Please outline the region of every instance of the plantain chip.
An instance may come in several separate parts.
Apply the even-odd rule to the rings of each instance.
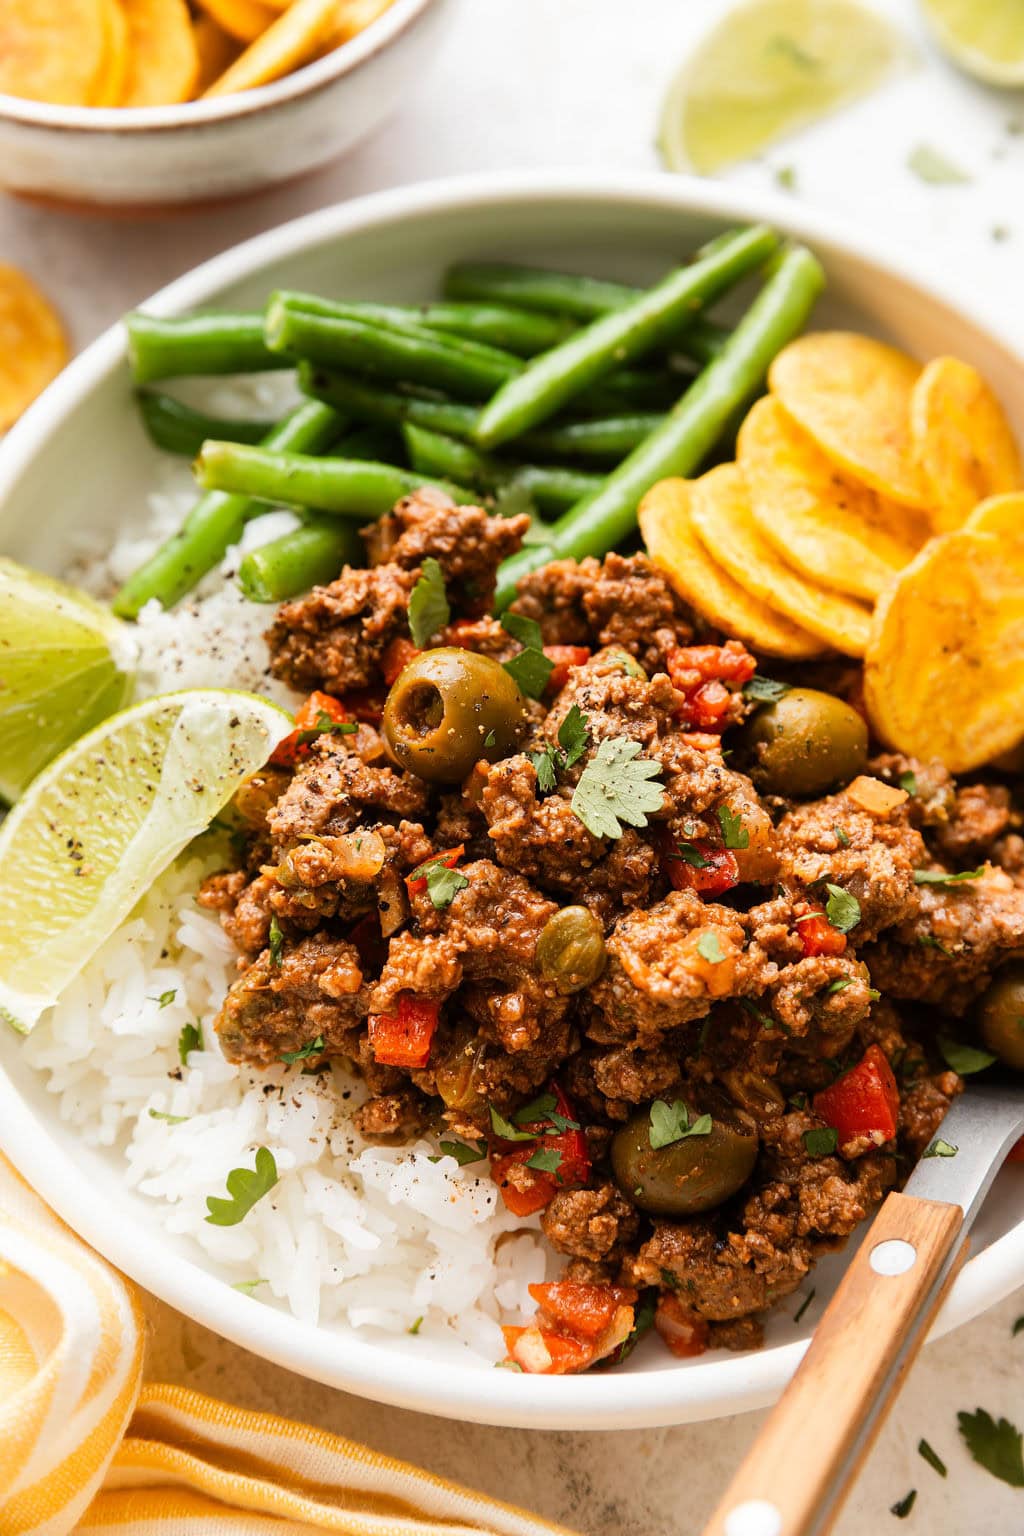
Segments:
[[[334,26],[333,45],[337,46],[357,35],[379,18],[394,2],[394,0],[339,0]]]
[[[853,596],[873,600],[922,545],[929,532],[921,515],[903,508],[842,474],[772,396],[759,399],[747,416],[738,434],[737,457],[749,489],[753,515],[760,531],[788,563],[812,580]]]
[[[922,759],[939,758],[954,773],[977,768],[1010,749],[1021,739],[1024,716],[1024,535],[1015,519],[1011,536],[1001,525],[1009,509],[991,501],[977,524],[932,539],[880,599],[873,620],[865,667],[865,700],[875,732],[887,745]]]
[[[221,29],[243,44],[249,44],[261,35],[277,19],[278,10],[262,3],[258,0],[199,0],[200,8],[213,19]]]
[[[924,510],[929,506],[929,493],[913,455],[910,431],[910,401],[921,367],[909,356],[872,338],[848,332],[813,332],[792,342],[775,357],[769,372],[769,385],[787,411],[841,470],[884,496],[904,505]]]
[[[991,497],[977,505],[964,525],[969,529],[1001,535],[1010,540],[1024,539],[1024,492],[1012,492]]]
[[[64,366],[68,359],[68,347],[61,322],[51,305],[20,271],[12,266],[0,265],[0,433],[8,428]]]
[[[105,20],[107,32],[104,62],[94,87],[91,105],[98,107],[115,107],[121,104],[128,67],[128,27],[124,12],[118,0],[114,0],[106,9]]]
[[[198,62],[198,71],[194,89],[196,95],[201,95],[229,66],[238,57],[241,50],[238,41],[223,29],[210,15],[202,13],[193,20],[193,34]]]
[[[191,20],[185,0],[121,0],[128,25],[129,47],[129,63],[121,104],[127,108],[179,103],[192,97],[198,73],[199,61]]]
[[[332,34],[337,12],[337,0],[293,0],[293,4],[276,19],[204,93],[204,97],[215,97],[251,89],[277,79],[309,61]]]
[[[1024,480],[1018,446],[1000,403],[980,373],[973,366],[953,357],[937,357],[926,365],[912,391],[910,414],[913,448],[922,474],[931,494],[931,515],[935,531],[944,532],[961,527],[977,503],[985,498],[1022,489]]]
[[[741,638],[759,652],[798,660],[820,655],[824,648],[822,642],[746,591],[710,557],[693,530],[690,514],[691,484],[680,477],[659,481],[644,497],[637,514],[649,557],[663,570],[676,591],[698,613],[729,636]]]
[[[2,0],[0,7],[0,93],[61,105],[91,105],[102,91],[108,41],[114,25],[109,14],[116,0]]]
[[[870,624],[870,610],[852,598],[816,585],[786,564],[759,531],[751,509],[749,492],[741,470],[734,464],[718,465],[692,484],[691,520],[700,540],[712,558],[729,572],[740,586],[830,646],[848,655],[863,656]]]

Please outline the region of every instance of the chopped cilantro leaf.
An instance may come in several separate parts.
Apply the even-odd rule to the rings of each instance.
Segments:
[[[456,894],[470,885],[468,878],[458,870],[450,867],[440,861],[435,861],[426,867],[424,876],[427,884],[427,891],[433,906],[439,911],[450,905]]]
[[[826,990],[830,994],[835,994],[843,991],[853,984],[856,978],[852,977],[842,977],[832,981]]]
[[[652,1150],[657,1150],[689,1137],[710,1135],[713,1126],[712,1117],[708,1114],[703,1114],[692,1120],[689,1108],[683,1100],[675,1100],[670,1104],[660,1099],[651,1104],[649,1116],[649,1140]]]
[[[232,1288],[244,1294],[252,1295],[255,1289],[266,1282],[262,1277],[253,1279],[234,1282]]]
[[[957,1156],[958,1147],[941,1138],[937,1138],[925,1150],[922,1154],[922,1158],[941,1157],[945,1158]]]
[[[975,880],[981,878],[985,872],[985,865],[972,870],[955,873],[938,870],[914,869],[914,881],[916,885],[936,885],[947,886]]]
[[[283,933],[278,921],[276,914],[272,914],[270,922],[269,931],[269,949],[270,963],[274,966],[279,968],[282,964]]]
[[[407,1328],[407,1334],[415,1336],[419,1334],[421,1326],[424,1320],[423,1316],[421,1315]]]
[[[226,1186],[229,1198],[207,1197],[208,1214],[205,1219],[209,1223],[221,1226],[231,1226],[240,1223],[258,1201],[271,1190],[278,1181],[276,1161],[268,1148],[262,1146],[256,1149],[254,1170],[236,1168],[227,1173]]]
[[[149,997],[148,1000],[157,1002],[161,1010],[173,1003],[177,995],[177,989],[170,989],[155,997]]]
[[[343,735],[356,733],[359,725],[353,721],[338,721],[324,710],[320,710],[317,715],[315,724],[298,732],[296,738],[296,746],[308,745],[322,735],[327,734]]]
[[[761,702],[776,702],[790,691],[790,685],[786,683],[755,674],[744,686],[742,691],[745,697]]]
[[[188,1055],[194,1051],[200,1051],[204,1049],[202,1027],[198,1020],[195,1024],[189,1023],[184,1026],[179,1034],[178,1045],[179,1059],[182,1065],[186,1064]]]
[[[490,729],[484,739],[484,744],[485,748],[493,748],[496,744],[496,738],[494,730]]]
[[[317,1036],[295,1051],[282,1053],[280,1060],[289,1065],[302,1060],[306,1060],[315,1055],[322,1053],[325,1047],[325,1042],[322,1034]]]
[[[828,894],[826,905],[826,913],[829,923],[840,932],[847,933],[859,923],[861,916],[861,909],[856,897],[837,884],[826,883],[825,888]]]
[[[794,165],[784,165],[777,168],[775,174],[776,183],[785,190],[791,192],[795,191],[797,186],[797,174]]]
[[[701,933],[697,943],[697,951],[708,963],[715,964],[721,963],[725,958],[717,933],[710,929]]]
[[[850,846],[850,840],[849,836],[843,828],[839,825],[835,824],[833,829],[840,845],[845,848]]]
[[[466,1166],[484,1160],[486,1156],[486,1151],[482,1144],[475,1145],[451,1140],[440,1140],[439,1145],[440,1151],[439,1155],[429,1157],[430,1162],[440,1162],[442,1155],[454,1158],[459,1166]]]
[[[580,758],[586,750],[590,741],[588,718],[574,702],[560,725],[557,733],[558,741],[564,753],[564,768],[572,767]]]
[[[543,650],[543,638],[540,626],[536,620],[507,610],[500,617],[500,626],[526,649]]]
[[[835,1152],[838,1144],[838,1132],[830,1126],[824,1128],[813,1128],[804,1132],[802,1137],[803,1143],[809,1155],[815,1157],[828,1156]]]
[[[908,1517],[914,1505],[917,1495],[916,1489],[911,1489],[903,1498],[890,1507],[890,1512],[899,1519],[904,1519]]]
[[[918,936],[917,941],[921,947],[934,949],[941,953],[948,958],[952,958],[952,954],[950,950],[931,934],[923,934]]]
[[[730,807],[723,804],[717,808],[717,815],[723,836],[724,844],[727,849],[746,849],[749,845],[749,832],[743,825],[741,816],[733,812]]]
[[[937,185],[962,184],[969,182],[971,177],[943,153],[927,143],[921,143],[912,150],[907,159],[908,168],[921,180],[927,183]]]
[[[1014,1322],[1012,1326],[1012,1336],[1015,1337],[1023,1331],[1024,1331],[1024,1316],[1019,1316]]]
[[[414,645],[421,649],[425,647],[432,636],[448,624],[451,611],[447,597],[443,572],[436,558],[428,557],[422,563],[421,574],[411,592],[408,605],[408,619],[410,632]]]
[[[523,694],[534,699],[540,699],[547,686],[554,664],[541,650],[527,647],[503,664],[504,668],[513,679]],[[503,615],[503,619],[509,615]]]
[[[550,1173],[557,1173],[561,1165],[563,1155],[557,1148],[539,1148],[526,1161],[525,1166],[535,1170]]]
[[[678,842],[676,846],[676,851],[679,858],[688,865],[694,868],[699,869],[708,867],[710,863],[691,842]]]
[[[150,1108],[148,1114],[150,1118],[168,1123],[174,1125],[186,1122],[191,1117],[176,1115]]]
[[[561,1133],[567,1130],[576,1130],[580,1128],[578,1121],[570,1119],[558,1112],[558,1101],[553,1093],[545,1092],[516,1110],[511,1118],[515,1125],[551,1128]]]
[[[530,760],[536,772],[538,790],[544,795],[554,790],[557,784],[556,766],[559,755],[558,750],[549,744],[540,751],[530,754]]]
[[[519,1129],[508,1120],[503,1117],[492,1104],[489,1108],[489,1114],[492,1128],[496,1136],[503,1140],[512,1141],[532,1141],[536,1139],[536,1133]]]
[[[900,774],[898,782],[900,788],[904,790],[909,796],[915,796],[917,792],[917,783],[916,774],[912,771],[908,770]]]
[[[940,1035],[938,1042],[940,1051],[947,1065],[960,1076],[968,1076],[983,1070],[992,1065],[997,1059],[993,1053]]]
[[[947,1469],[944,1463],[927,1441],[923,1437],[919,1442],[917,1449],[920,1456],[943,1478],[947,1478]]]
[[[609,654],[605,659],[606,664],[617,664],[624,674],[642,681],[647,681],[647,675],[644,669],[634,657],[625,651],[617,651]]]
[[[648,814],[660,810],[663,803],[662,785],[649,782],[661,773],[660,763],[640,757],[641,744],[627,737],[615,737],[601,742],[596,753],[584,769],[573,793],[571,804],[573,812],[595,837],[619,838],[622,834],[622,822],[638,827],[646,827]]]
[[[962,1411],[957,1414],[959,1430],[973,1459],[992,1475],[1013,1487],[1024,1487],[1024,1456],[1022,1452],[1022,1434],[1013,1423],[1002,1417],[996,1422],[985,1409],[977,1408],[973,1414]]]

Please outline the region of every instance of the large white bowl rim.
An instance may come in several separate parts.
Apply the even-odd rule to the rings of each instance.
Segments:
[[[125,1222],[123,1212],[106,1207],[74,1160],[60,1148],[0,1067],[0,1148],[66,1222],[121,1270],[172,1306],[241,1346],[309,1378],[393,1405],[469,1420],[530,1428],[609,1429],[675,1423],[756,1408],[777,1398],[806,1349],[806,1338],[746,1355],[718,1354],[679,1368],[548,1378],[417,1360],[414,1351],[393,1352],[353,1337],[315,1328],[241,1294],[197,1264],[166,1255],[159,1240]],[[915,291],[973,324],[1012,370],[1023,362],[1000,343],[994,316],[952,299],[938,278],[927,278],[910,262],[842,224],[779,197],[750,195],[695,179],[657,175],[619,177],[564,170],[456,178],[386,191],[322,210],[258,236],[212,259],[158,292],[144,306],[153,313],[172,315],[213,301],[220,290],[312,245],[365,229],[395,227],[411,216],[439,210],[473,212],[506,204],[564,206],[602,201],[619,209],[675,209],[720,221],[763,220],[807,242],[826,257],[852,258],[910,295]],[[0,504],[65,415],[104,378],[125,365],[125,332],[116,324],[84,351],[37,401],[0,447]],[[1024,1282],[1024,1220],[981,1251],[962,1270],[931,1333],[933,1338],[963,1324]]]

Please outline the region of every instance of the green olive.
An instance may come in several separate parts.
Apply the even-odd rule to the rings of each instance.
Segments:
[[[528,723],[526,702],[509,673],[495,660],[461,648],[446,647],[423,651],[406,666],[390,689],[383,712],[383,735],[398,765],[433,783],[457,783],[466,777],[480,757],[495,761],[515,751]]]
[[[602,925],[589,909],[581,904],[562,908],[547,921],[537,941],[536,958],[542,975],[554,984],[558,993],[567,994],[579,991],[593,984],[603,972],[607,959]]]
[[[775,1116],[783,1113],[785,1109],[785,1097],[774,1081],[760,1072],[748,1067],[733,1067],[721,1072],[721,1079],[731,1099],[744,1110],[757,1119]]]
[[[450,1037],[440,1043],[437,1060],[433,1063],[436,1091],[448,1109],[469,1113],[484,1109],[483,1087],[480,1080],[482,1064],[487,1047],[474,1024],[466,1020],[457,1025]]]
[[[1002,969],[979,1000],[976,1014],[979,1031],[986,1047],[1006,1065],[1016,1070],[1024,1071],[1024,963],[1008,965]]]
[[[756,712],[745,729],[745,745],[751,757],[751,775],[761,790],[784,796],[813,796],[850,781],[867,766],[868,728],[859,713],[839,698],[817,690],[794,687],[773,704]]]
[[[633,1205],[653,1215],[680,1216],[697,1214],[716,1208],[738,1191],[748,1179],[755,1165],[759,1143],[754,1122],[740,1112],[717,1108],[709,1134],[688,1136],[654,1150],[650,1142],[650,1108],[646,1108],[635,1114],[614,1136],[611,1147],[612,1170],[620,1190]]]

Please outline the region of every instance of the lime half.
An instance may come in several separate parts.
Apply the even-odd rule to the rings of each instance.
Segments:
[[[43,766],[87,730],[126,704],[131,691],[134,644],[127,627],[84,593],[0,557],[0,799],[12,803]]]
[[[0,1017],[26,1033],[130,911],[149,886],[194,837],[203,831],[246,776],[262,765],[280,740],[293,729],[292,716],[256,695],[226,690],[197,690],[154,697],[106,720],[59,757],[32,783],[0,829]]]
[[[877,13],[850,0],[752,0],[731,11],[688,58],[666,95],[659,131],[659,149],[668,168],[709,174],[757,153],[781,137],[874,90],[906,50],[900,37]]]
[[[1024,9],[1019,0],[923,0],[923,9],[932,26],[939,44],[954,63],[982,80],[999,85],[1014,86],[1024,84]]]

